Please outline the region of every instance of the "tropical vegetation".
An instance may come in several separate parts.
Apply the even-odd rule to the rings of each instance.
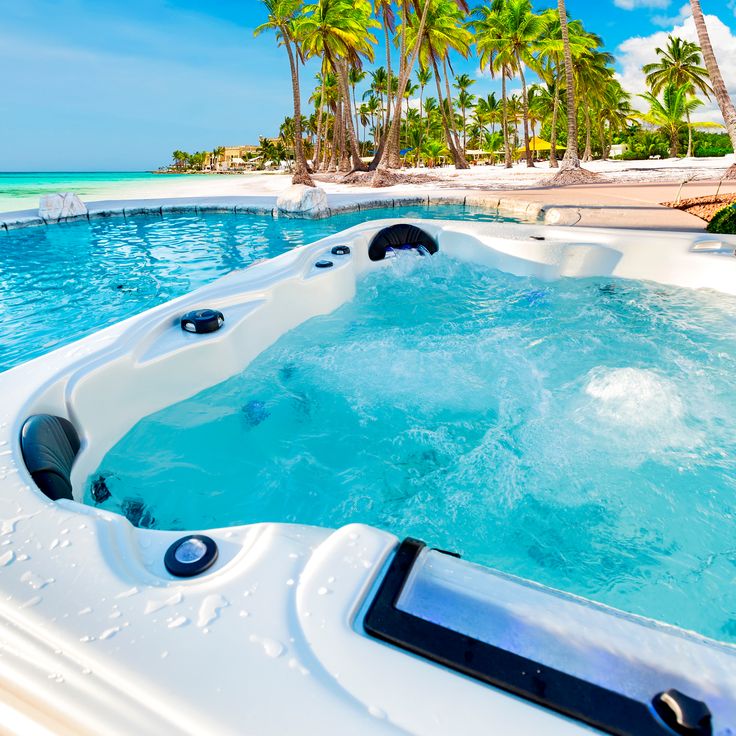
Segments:
[[[391,172],[406,165],[431,167],[450,162],[460,170],[474,163],[533,166],[543,156],[553,166],[576,170],[593,158],[713,155],[731,151],[736,143],[736,113],[721,78],[697,0],[690,0],[700,44],[671,36],[642,69],[649,91],[633,96],[620,85],[602,39],[578,19],[570,18],[563,0],[547,10],[536,11],[530,0],[489,0],[472,10],[461,0],[262,0],[268,17],[255,33],[271,32],[290,63],[292,109],[280,127],[278,140],[262,139],[254,162],[259,166],[289,166],[296,182],[311,184],[313,173],[373,171],[376,185],[391,179]],[[500,80],[500,93],[477,94],[477,78],[456,71],[458,57],[478,59],[479,73]],[[693,115],[706,99],[715,99],[724,115],[726,134],[714,134],[703,122],[692,122]],[[218,149],[209,154],[174,152],[174,168],[220,168]],[[301,88],[306,63],[318,63],[314,86],[303,102]],[[375,60],[380,36],[383,57]]]

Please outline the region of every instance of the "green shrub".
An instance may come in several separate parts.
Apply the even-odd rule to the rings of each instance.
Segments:
[[[718,211],[707,227],[707,231],[711,233],[724,234],[736,234],[736,203],[725,207]]]

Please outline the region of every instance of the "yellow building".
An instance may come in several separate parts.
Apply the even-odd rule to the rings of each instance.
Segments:
[[[242,170],[254,166],[259,158],[257,155],[258,146],[254,145],[242,145],[240,146],[224,146],[224,152],[216,160],[211,152],[207,152],[205,168],[215,171],[225,171]],[[269,139],[275,143],[278,139]]]

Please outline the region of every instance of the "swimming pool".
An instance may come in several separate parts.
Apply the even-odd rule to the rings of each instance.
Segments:
[[[733,525],[736,514],[736,403],[732,385],[736,367],[736,297],[639,281],[593,278],[540,281],[461,262],[440,253],[432,258],[404,257],[389,269],[365,276],[353,301],[286,334],[239,375],[140,421],[106,456],[87,484],[86,502],[125,514],[137,526],[168,529],[206,528],[269,521],[336,527],[356,520],[463,553],[468,559],[723,640],[735,642]]]
[[[270,257],[367,220],[389,217],[417,217],[487,221],[506,220],[494,211],[466,208],[458,204],[441,206],[388,208],[336,215],[324,220],[279,219],[268,216],[217,214],[158,216],[114,217],[1,232],[0,238],[0,372],[122,319],[193,290],[233,270],[245,268],[258,259]]]

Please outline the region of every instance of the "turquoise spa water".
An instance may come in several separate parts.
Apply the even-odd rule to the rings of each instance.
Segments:
[[[495,212],[452,206],[370,210],[314,221],[231,214],[190,216],[111,218],[0,232],[0,370],[5,370],[115,322],[193,290],[233,270],[245,268],[255,260],[273,256],[367,220],[389,217],[412,217],[491,220],[502,219]]]
[[[441,254],[431,258],[399,257],[391,268],[365,277],[353,301],[286,334],[239,375],[143,420],[110,451],[90,480],[86,502],[126,514],[138,526],[166,529],[197,529],[261,521],[296,522],[332,527],[360,521],[462,553],[466,558],[720,639],[736,643],[736,391],[736,298],[627,280],[567,279],[547,283],[461,263]]]

